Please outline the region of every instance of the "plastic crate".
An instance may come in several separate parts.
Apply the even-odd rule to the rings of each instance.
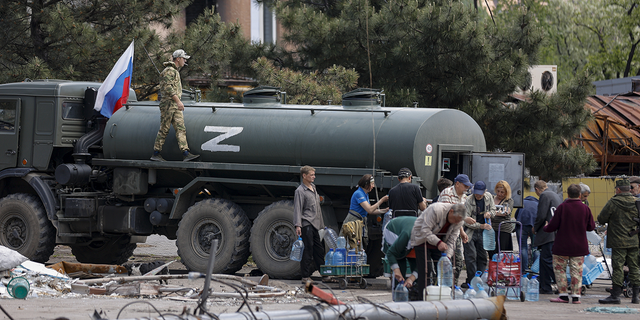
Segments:
[[[598,276],[600,276],[604,270],[602,263],[598,263],[585,275],[583,275],[582,282],[585,285],[589,285],[593,283]]]
[[[326,276],[355,276],[368,275],[370,271],[370,265],[361,265],[359,266],[353,265],[331,266],[323,265],[319,267],[321,275]]]

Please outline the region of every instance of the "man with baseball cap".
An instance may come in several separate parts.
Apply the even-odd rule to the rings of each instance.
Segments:
[[[173,60],[164,63],[165,68],[160,75],[160,92],[161,98],[159,107],[161,112],[160,127],[154,145],[153,155],[150,160],[155,161],[166,161],[160,154],[171,125],[174,127],[179,147],[183,156],[183,161],[192,161],[200,156],[190,153],[186,136],[186,130],[183,113],[184,105],[181,101],[182,91],[182,87],[180,75],[178,70],[187,64],[187,60],[191,57],[186,54],[184,50],[180,49],[173,52],[172,56]]]
[[[452,186],[445,189],[439,194],[438,202],[456,204],[464,204],[467,199],[466,191],[473,186],[466,174],[458,174],[455,178]],[[455,256],[454,284],[457,284],[462,268],[463,261],[462,244],[468,242],[469,238],[465,231],[461,228],[459,237],[456,241]],[[465,223],[475,223],[475,220],[469,217],[465,219]]]
[[[626,261],[629,272],[629,277],[632,287],[632,298],[631,303],[636,304],[640,304],[640,268],[638,263],[639,247],[639,242],[638,235],[629,233],[638,225],[634,220],[638,216],[638,211],[636,207],[636,199],[630,192],[630,181],[626,177],[616,181],[615,194],[605,205],[602,209],[597,219],[600,224],[608,224],[607,231],[607,247],[612,249],[611,259],[613,272],[611,277],[613,285],[608,298],[598,300],[602,304],[621,304],[620,297],[624,280],[624,274],[623,267]]]
[[[404,215],[412,215],[417,217],[419,212],[426,209],[426,202],[421,193],[419,186],[411,183],[412,179],[412,173],[410,169],[406,168],[401,168],[398,173],[398,178],[400,183],[389,190],[389,208],[397,213],[393,216]],[[412,212],[412,214],[406,214]]]
[[[487,191],[486,184],[482,181],[477,181],[474,186],[473,193],[473,198],[468,199],[465,203],[466,209],[466,217],[471,217],[475,219],[474,223],[464,223],[464,229],[470,238],[468,242],[464,244],[464,255],[467,273],[466,283],[470,283],[476,272],[485,270],[487,265],[487,253],[483,246],[483,230],[493,230],[489,219],[496,216],[496,209],[492,194]]]

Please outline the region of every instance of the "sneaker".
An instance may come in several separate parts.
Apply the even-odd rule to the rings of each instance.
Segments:
[[[186,162],[193,160],[199,157],[200,155],[191,154],[189,151],[186,151],[186,153],[183,157],[183,161]]]
[[[167,161],[159,154],[154,154],[150,159],[151,161],[155,161],[162,162]]]
[[[581,301],[578,299],[580,298],[574,297],[572,299],[572,304],[581,304]]]

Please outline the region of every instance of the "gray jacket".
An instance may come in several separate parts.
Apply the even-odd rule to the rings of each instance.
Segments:
[[[496,215],[496,209],[493,198],[492,194],[486,191],[483,196],[484,198],[485,207],[481,212],[489,212],[491,215],[492,220]],[[470,195],[465,203],[466,209],[466,217],[476,218],[476,200],[474,195]],[[465,221],[464,225],[464,229],[470,240],[473,236],[475,229],[479,229],[483,230],[482,224],[478,222],[471,224],[467,224]]]
[[[534,228],[535,236],[533,246],[535,247],[543,245],[550,242],[554,242],[556,232],[548,233],[542,230],[547,222],[551,220],[552,216],[551,209],[555,210],[562,202],[561,197],[556,193],[548,189],[540,194],[536,218]]]

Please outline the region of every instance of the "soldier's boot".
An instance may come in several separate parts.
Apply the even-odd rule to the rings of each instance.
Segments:
[[[597,301],[601,304],[620,304],[621,302],[619,297],[622,291],[622,287],[614,285],[611,290],[610,292],[610,296],[604,299],[600,299]]]
[[[183,153],[183,161],[185,162],[193,160],[199,157],[200,155],[191,154],[188,150],[185,150]]]
[[[153,155],[150,159],[150,160],[155,161],[166,161],[160,154],[160,152],[156,150],[154,150]]]
[[[640,300],[639,296],[640,292],[640,286],[634,286],[632,289],[632,298],[631,303],[636,304],[640,304]]]

